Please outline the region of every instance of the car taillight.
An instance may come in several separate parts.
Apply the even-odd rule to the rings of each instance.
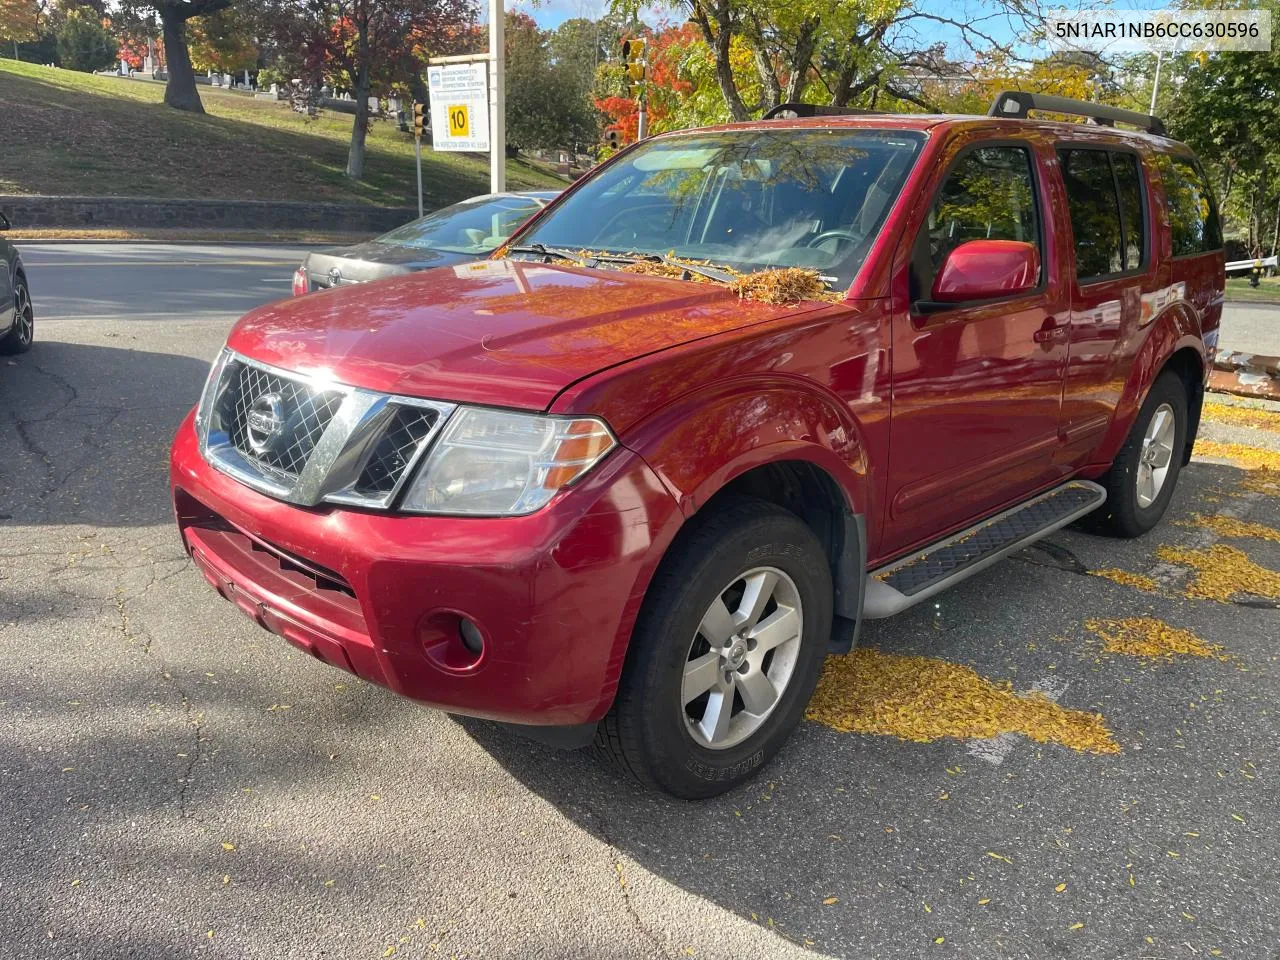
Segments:
[[[293,275],[292,292],[294,296],[301,296],[310,292],[309,278],[305,266],[300,266]]]

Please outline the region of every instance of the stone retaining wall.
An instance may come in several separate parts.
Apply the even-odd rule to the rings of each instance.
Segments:
[[[350,204],[184,199],[116,198],[0,195],[0,210],[7,215],[15,229],[58,228],[160,228],[250,230],[304,230],[381,233],[417,217],[415,207],[380,207]]]

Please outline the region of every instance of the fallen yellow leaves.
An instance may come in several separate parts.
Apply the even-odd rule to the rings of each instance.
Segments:
[[[1168,563],[1191,568],[1195,573],[1184,594],[1189,598],[1210,599],[1228,603],[1237,594],[1250,594],[1267,598],[1280,598],[1280,574],[1252,562],[1244,552],[1224,544],[1215,544],[1203,550],[1162,546],[1157,549],[1158,558]]]
[[[1144,658],[1170,661],[1176,656],[1190,656],[1221,659],[1229,659],[1221,652],[1222,646],[1207,643],[1189,631],[1173,627],[1160,619],[1148,617],[1133,617],[1116,620],[1104,620],[1092,619],[1085,621],[1085,627],[1101,639],[1103,648],[1107,652]]]
[[[1265,467],[1249,472],[1241,481],[1241,487],[1244,491],[1269,496],[1280,496],[1280,470],[1271,469]]]
[[[825,898],[822,902],[824,906],[829,906],[834,905],[839,902],[839,898],[834,896]]]
[[[1265,430],[1273,432],[1280,432],[1280,416],[1274,411],[1262,408],[1230,404],[1212,400],[1205,400],[1202,410],[1202,420],[1211,422]]]
[[[1280,451],[1238,443],[1227,443],[1203,439],[1195,441],[1194,456],[1227,461],[1248,470],[1264,469],[1269,470],[1280,470]]]
[[[1107,579],[1119,584],[1136,588],[1148,592],[1155,592],[1159,589],[1156,581],[1149,577],[1115,568],[1102,569],[1089,571],[1091,575]]]
[[[1222,515],[1206,516],[1198,513],[1193,515],[1192,519],[1181,524],[1185,526],[1197,526],[1208,529],[1225,538],[1232,539],[1245,539],[1249,538],[1280,542],[1280,531],[1263,524]]]
[[[1008,683],[998,683],[984,678],[968,667],[932,658],[886,654],[874,648],[861,648],[848,655],[829,657],[805,716],[841,732],[883,735],[923,743],[943,738],[986,739],[1005,733],[1020,733],[1040,743],[1057,743],[1079,751],[1110,754],[1120,750],[1099,714],[1065,709],[1040,693],[1016,694]]]

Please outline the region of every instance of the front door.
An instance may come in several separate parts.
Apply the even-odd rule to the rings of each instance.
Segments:
[[[1003,239],[1033,243],[1040,251],[1041,281],[1034,290],[1002,299],[923,312],[911,306],[895,310],[893,341],[893,391],[887,518],[880,551],[884,556],[904,552],[1026,495],[1052,481],[1066,352],[1067,301],[1061,282],[1051,220],[1036,146],[1030,141],[1004,140],[968,144],[956,153],[932,195],[925,219],[910,242],[912,304],[929,298],[935,274],[947,253],[968,239]]]
[[[5,259],[6,250],[0,249],[0,336],[11,328],[15,317],[15,294],[12,277],[7,259]]]

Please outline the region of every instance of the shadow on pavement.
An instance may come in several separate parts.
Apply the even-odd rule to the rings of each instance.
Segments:
[[[165,523],[172,517],[166,490],[168,448],[177,426],[198,397],[208,371],[208,361],[173,354],[149,352],[144,339],[130,335],[131,346],[111,347],[39,339],[26,355],[0,359],[0,512],[9,524],[132,526]]]

